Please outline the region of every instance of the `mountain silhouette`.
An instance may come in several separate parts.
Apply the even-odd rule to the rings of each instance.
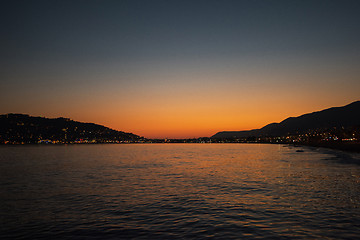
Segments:
[[[336,127],[342,127],[346,128],[356,126],[360,126],[360,100],[341,107],[334,107],[320,111],[315,112],[302,115],[298,117],[290,117],[279,123],[271,123],[261,128],[247,131],[226,131],[218,132],[210,138],[232,138],[255,137],[264,137],[268,136],[270,137],[300,134],[304,133],[310,130],[321,129],[326,129]]]
[[[74,121],[67,118],[59,117],[61,118],[53,118],[35,117],[24,114],[6,114],[4,115],[0,115],[0,143],[3,143],[7,141],[15,143],[37,143],[43,140],[59,141],[64,143],[68,142],[81,141],[106,142],[111,141],[135,141],[142,138],[132,133],[127,133],[111,129],[104,126],[92,123],[86,123]]]

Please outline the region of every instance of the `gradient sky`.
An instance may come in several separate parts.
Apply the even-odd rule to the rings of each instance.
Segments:
[[[0,114],[11,113],[24,113],[36,116],[55,117],[68,117],[77,121],[98,123],[114,129],[133,133],[150,138],[180,138],[210,136],[221,130],[246,130],[261,127],[269,123],[281,121],[285,118],[334,106],[341,106],[360,99],[360,1],[302,0],[270,1],[266,0],[240,1],[221,0],[163,1],[89,1],[13,1],[2,1],[0,48]]]

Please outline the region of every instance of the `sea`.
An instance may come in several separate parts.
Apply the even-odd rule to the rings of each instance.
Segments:
[[[0,239],[360,239],[360,154],[298,146],[267,144],[91,144],[85,145],[58,145],[0,146]]]

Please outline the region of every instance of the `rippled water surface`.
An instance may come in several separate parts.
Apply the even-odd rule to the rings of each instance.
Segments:
[[[25,146],[0,147],[0,239],[202,239],[206,238],[217,239],[358,239],[360,235],[360,155],[319,149],[297,148],[278,145],[244,144],[136,144],[128,145]]]

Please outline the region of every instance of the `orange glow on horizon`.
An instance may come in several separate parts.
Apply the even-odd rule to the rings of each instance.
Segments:
[[[56,117],[66,117],[76,121],[97,123],[116,130],[133,133],[148,138],[182,138],[209,137],[220,131],[236,131],[256,129],[274,122],[279,122],[289,117],[293,117],[335,106],[342,106],[358,100],[358,91],[360,84],[353,75],[337,75],[330,72],[325,74],[284,71],[280,73],[276,71],[248,72],[242,73],[235,70],[225,74],[223,71],[216,72],[208,70],[209,72],[191,72],[186,75],[176,72],[172,74],[168,73],[163,75],[159,73],[132,76],[136,81],[125,84],[114,82],[88,84],[85,89],[82,85],[64,86],[53,93],[40,88],[42,94],[26,91],[27,87],[22,88],[17,94],[22,94],[23,98],[12,99],[12,96],[4,97],[4,102],[11,102],[11,105],[4,105],[2,109],[3,113],[17,112],[29,114],[33,116]],[[352,87],[343,84],[341,76],[346,76],[349,82],[355,81]],[[26,102],[22,99],[32,99]],[[287,79],[294,79],[290,83]],[[311,80],[318,79],[317,83]]]
[[[306,105],[303,103],[294,108],[294,102],[288,102],[284,101],[276,104],[269,101],[269,105],[260,105],[260,102],[255,102],[238,109],[238,111],[233,110],[235,106],[228,106],[228,108],[216,108],[214,104],[212,108],[201,110],[195,106],[192,108],[183,105],[168,109],[159,109],[155,107],[148,109],[133,109],[132,113],[122,115],[113,113],[111,118],[107,118],[105,113],[102,118],[97,118],[92,121],[120,131],[130,132],[148,138],[175,138],[179,139],[188,138],[209,137],[220,131],[238,131],[256,129],[274,122],[280,122],[287,118],[301,115],[307,113],[324,109],[335,105],[327,105],[314,107],[310,100]]]

